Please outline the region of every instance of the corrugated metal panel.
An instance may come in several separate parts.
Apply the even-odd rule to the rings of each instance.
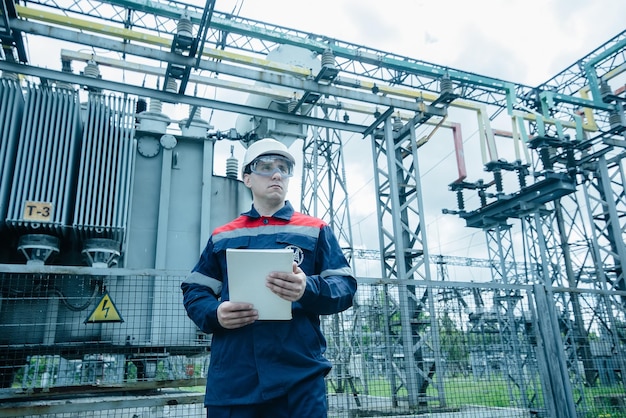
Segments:
[[[7,216],[7,225],[13,228],[27,231],[50,232],[63,235],[69,224],[74,202],[75,178],[81,131],[78,102],[76,92],[69,90],[29,85],[26,90],[26,97],[20,133],[14,174]]]
[[[121,243],[127,226],[134,160],[134,101],[127,98],[90,94],[88,102],[80,164],[73,228],[80,238],[109,238]]]
[[[13,80],[5,79],[0,79],[0,220],[0,230],[5,226],[4,222],[7,212],[11,182],[13,178],[13,172],[15,165],[15,157],[17,146],[20,124],[22,117],[24,105],[24,98],[19,84]]]

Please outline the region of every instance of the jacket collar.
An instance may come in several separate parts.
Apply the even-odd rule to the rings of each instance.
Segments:
[[[287,200],[282,208],[275,212],[271,217],[281,219],[288,221],[290,220],[294,212],[294,210],[290,202]],[[253,204],[251,208],[248,212],[241,213],[243,215],[252,218],[260,218],[261,216],[257,211]]]

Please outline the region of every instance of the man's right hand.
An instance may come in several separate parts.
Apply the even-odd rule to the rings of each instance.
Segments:
[[[240,328],[255,322],[258,318],[258,311],[254,309],[253,305],[248,303],[225,301],[219,305],[217,312],[217,319],[221,326],[227,329],[233,329]]]

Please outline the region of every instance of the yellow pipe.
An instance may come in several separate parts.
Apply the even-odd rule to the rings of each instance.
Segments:
[[[94,22],[67,16],[30,8],[16,4],[15,7],[19,17],[27,19],[32,19],[64,26],[69,26],[80,30],[102,34],[119,36],[120,38],[156,45],[170,47],[171,41],[161,37],[149,34],[145,34],[124,28],[118,28]]]
[[[250,94],[258,94],[270,97],[279,100],[288,100],[293,96],[293,92],[289,89],[273,88],[224,80],[212,77],[202,77],[191,73],[189,80],[194,83],[208,85],[214,87],[219,87]],[[165,69],[161,67],[151,66],[144,64],[140,64],[109,58],[88,53],[77,52],[61,49],[61,58],[76,61],[82,61],[86,62],[92,60],[98,64],[119,69],[132,71],[143,74],[147,74],[161,77],[165,77]]]
[[[122,28],[118,28],[85,20],[52,13],[16,5],[16,9],[20,17],[32,19],[54,24],[72,27],[84,31],[119,37],[123,39],[164,47],[171,49],[171,39],[149,34],[141,33],[133,30]],[[202,55],[219,60],[225,60],[242,64],[257,66],[276,71],[305,77],[310,75],[310,71],[299,66],[284,64],[216,49],[205,49]]]
[[[584,108],[583,113],[585,117],[584,120],[588,122],[584,124],[583,123],[583,127],[587,126],[589,131],[597,131],[598,127],[592,110],[591,108]],[[586,86],[579,90],[580,96],[585,99],[590,99],[590,87]]]
[[[255,94],[265,96],[280,101],[285,101],[290,99],[294,96],[292,90],[278,87],[267,87],[224,80],[211,77],[205,77],[191,74],[189,78],[191,82],[207,85],[213,87],[220,87],[235,91],[251,94]],[[143,74],[148,74],[156,76],[164,76],[164,68],[129,62],[87,53],[73,51],[61,49],[61,59],[68,59],[74,61],[81,61],[86,62],[92,60],[98,64],[123,70],[134,71]],[[376,110],[375,106],[369,105],[361,105],[353,103],[343,103],[327,100],[328,105],[339,108],[346,111],[368,115],[373,115]],[[408,120],[414,115],[409,112],[400,111],[398,114],[404,120]],[[442,122],[428,121],[428,124],[438,125]],[[448,127],[452,127],[451,123],[443,123],[442,126]]]

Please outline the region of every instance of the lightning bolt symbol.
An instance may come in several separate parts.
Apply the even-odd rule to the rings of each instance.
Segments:
[[[106,318],[108,317],[108,313],[110,308],[108,307],[107,306],[108,300],[105,299],[103,304],[102,307],[102,311],[106,311],[105,315],[104,313],[104,318]]]

